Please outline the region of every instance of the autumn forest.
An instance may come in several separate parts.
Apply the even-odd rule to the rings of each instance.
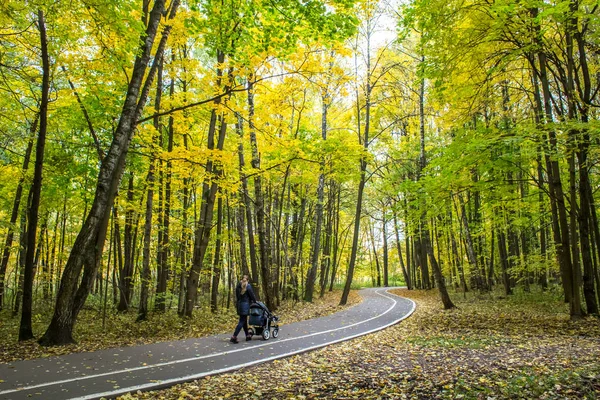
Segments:
[[[435,291],[440,309],[454,309],[453,296],[549,292],[561,297],[572,320],[599,314],[600,289],[599,152],[600,31],[598,4],[595,0],[415,0],[404,2],[361,0],[125,0],[27,1],[7,0],[0,7],[0,321],[19,320],[18,341],[36,339],[43,346],[66,345],[81,339],[74,334],[81,312],[92,308],[107,320],[118,315],[138,324],[160,314],[175,314],[183,322],[232,308],[234,286],[243,274],[248,274],[258,296],[274,311],[286,301],[310,303],[334,290],[339,305],[347,304],[351,290],[362,286],[396,286]]]

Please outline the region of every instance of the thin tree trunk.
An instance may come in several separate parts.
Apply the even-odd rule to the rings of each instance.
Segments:
[[[594,284],[595,273],[592,261],[590,238],[591,210],[595,207],[593,203],[593,193],[590,182],[589,175],[588,154],[590,142],[590,137],[586,126],[581,133],[577,154],[579,165],[579,173],[580,183],[579,187],[580,201],[580,207],[579,220],[584,271],[583,276],[583,286],[584,296],[588,313],[598,315],[599,311]],[[590,19],[583,21],[578,15],[573,26],[585,25],[582,29],[573,29],[572,33],[577,45],[581,75],[578,84],[583,86],[582,95],[582,104],[580,108],[581,121],[586,124],[589,122],[588,110],[592,100],[592,85],[586,50],[586,40],[583,35],[588,29]],[[572,2],[572,8],[579,8],[579,2]]]
[[[452,252],[454,260],[456,266],[460,281],[460,285],[462,289],[465,296],[468,291],[468,288],[465,277],[464,269],[461,258],[459,254],[455,236],[451,232],[450,237]],[[450,207],[449,212],[449,216],[451,222],[452,220],[452,211]]]
[[[357,194],[357,199],[354,217],[354,225],[352,245],[345,285],[343,291],[340,301],[340,305],[346,305],[352,283],[358,250],[360,231],[360,224],[362,215],[363,197],[367,176],[366,177],[367,161],[367,157],[363,154],[359,160],[360,174],[360,179]],[[367,73],[365,93],[365,112],[364,127],[361,138],[361,119],[358,89],[356,95],[357,123],[357,130],[358,136],[365,153],[368,151],[370,136],[371,98],[372,86],[370,81],[372,77],[371,62],[371,52],[370,48],[371,44],[371,32],[369,27],[367,27],[367,51],[366,55],[367,65]],[[355,57],[355,73],[358,77],[358,65]],[[370,24],[371,20],[366,23]]]
[[[384,287],[389,287],[389,258],[388,247],[387,228],[386,230],[387,222],[384,210],[382,225],[383,245],[383,283]]]
[[[374,286],[381,287],[381,267],[378,254],[375,243],[375,237],[374,226],[371,224],[367,224],[371,226],[369,226],[369,235],[371,243],[373,256],[375,261],[376,273],[376,282],[374,279]]]
[[[306,279],[304,300],[311,303],[313,299],[314,286],[316,278],[321,244],[321,235],[323,215],[324,190],[325,180],[323,170],[324,166],[321,162],[321,173],[319,177],[317,192],[317,201],[315,209],[315,223],[311,243],[312,243],[311,254],[311,264]]]
[[[113,208],[114,228],[114,259],[113,264],[114,264],[112,280],[113,288],[113,304],[116,305],[118,304],[118,295],[119,289],[117,281],[117,271],[121,271],[123,268],[123,251],[121,239],[120,228],[117,206]]]
[[[48,242],[47,248],[49,255],[48,259],[48,263],[49,277],[48,282],[46,283],[49,294],[48,299],[53,293],[54,283],[54,277],[56,273],[55,269],[56,261],[56,250],[58,238],[59,223],[60,217],[61,219],[60,211],[57,211],[53,230],[52,249],[50,250]]]
[[[207,178],[203,184],[202,203],[200,219],[197,224],[194,242],[194,250],[192,264],[187,281],[184,317],[191,318],[193,314],[193,309],[196,303],[200,271],[207,252],[212,226],[213,212],[218,186],[217,180],[213,179],[213,175],[219,177],[222,173],[222,168],[211,159],[206,162],[206,172],[211,181]],[[224,114],[217,111],[222,101],[219,97],[218,99],[214,101],[214,106],[211,112],[211,116],[207,138],[207,148],[210,150],[223,150],[225,136],[227,129],[227,124]],[[217,54],[217,62],[219,66],[217,69],[217,87],[221,87],[221,83],[223,74],[221,67],[225,60],[225,54],[219,51]],[[218,121],[220,123],[217,141],[215,144],[215,134]],[[229,83],[225,85],[225,93],[228,89]]]
[[[506,236],[501,227],[498,232],[498,243],[499,253],[502,271],[502,277],[504,288],[505,295],[512,295],[512,289],[510,284],[510,280],[508,272],[509,267],[508,254],[506,244]]]
[[[581,305],[580,290],[582,280],[581,273],[581,254],[579,245],[580,239],[578,229],[578,215],[580,212],[580,207],[577,206],[577,182],[575,160],[575,156],[572,151],[568,158],[569,170],[569,201],[570,205],[569,214],[569,221],[572,267],[573,271],[572,292],[574,296],[573,300]],[[569,147],[574,147],[573,137],[569,137]],[[570,131],[569,136],[575,135]]]
[[[260,174],[256,174],[254,180],[257,226],[259,239],[260,257],[260,264],[262,287],[260,291],[264,297],[264,301],[269,309],[273,310],[275,305],[272,298],[270,272],[268,262],[268,244],[266,234],[266,229],[264,196],[262,186],[262,179]],[[251,166],[258,172],[260,169],[260,159],[254,124],[254,93],[252,77],[248,81],[248,102],[249,116],[248,118],[250,139],[252,151],[252,159]]]
[[[294,301],[299,301],[299,292],[297,274],[295,270],[298,266],[300,258],[300,254],[303,238],[302,231],[304,223],[304,219],[307,199],[304,196],[301,198],[300,211],[295,213],[293,219],[291,236],[292,244],[292,255],[289,264],[289,278],[292,288],[292,297]]]
[[[340,225],[340,213],[341,191],[341,185],[337,185],[335,186],[331,186],[337,188],[334,193],[336,204],[334,213],[335,217],[335,221],[333,233],[334,242],[333,245],[333,255],[331,273],[331,277],[329,287],[329,291],[332,291],[337,271],[338,259],[338,255],[339,251],[344,247],[340,245],[341,238],[340,237],[339,223]]]
[[[54,284],[54,292],[58,292],[58,285],[60,281],[60,277],[62,272],[63,258],[65,246],[66,238],[66,233],[67,211],[67,197],[66,194],[63,203],[63,208],[61,226],[61,235],[60,239],[58,259],[57,263],[56,280],[53,284]]]
[[[492,290],[494,285],[495,285],[494,272],[495,250],[495,231],[492,226],[491,232],[490,243],[490,258],[488,270],[488,282],[490,291]]]
[[[189,238],[188,231],[188,211],[190,204],[190,194],[189,190],[190,178],[186,176],[183,180],[182,200],[183,204],[182,217],[182,227],[180,245],[179,260],[181,267],[181,271],[179,281],[178,314],[180,317],[184,315],[185,311],[185,305],[186,285],[187,281],[186,277],[188,273],[188,242]],[[186,150],[188,149],[188,136],[183,134],[183,143]],[[188,92],[185,81],[183,91]]]
[[[404,279],[406,283],[408,291],[413,289],[412,284],[411,278],[404,262],[402,254],[400,238],[399,233],[399,228],[396,214],[395,211],[393,216],[394,224],[394,228],[396,239],[396,245],[400,264]],[[406,236],[406,231],[405,234]]]
[[[325,290],[327,283],[327,279],[329,275],[329,271],[331,268],[331,252],[333,229],[333,214],[334,208],[333,206],[335,198],[335,183],[332,179],[330,182],[328,195],[327,218],[325,233],[325,241],[322,258],[320,285],[320,298],[324,297]]]
[[[239,166],[240,179],[242,184],[240,185],[239,194],[241,202],[245,205],[244,211],[240,208],[237,214],[238,223],[237,224],[238,235],[240,240],[240,260],[243,275],[250,275],[250,271],[248,263],[246,249],[247,249],[245,227],[246,223],[245,218],[245,211],[249,207],[251,207],[248,196],[247,179],[244,172],[245,165],[243,141],[243,123],[241,115],[236,114],[237,117],[236,128],[239,138],[238,148]],[[258,272],[256,264],[254,261],[252,272],[252,276],[257,276]],[[250,235],[252,244],[250,250],[253,254],[255,251],[253,244],[253,235]],[[248,224],[248,230],[252,231],[252,223],[251,218]],[[254,260],[257,258],[254,254]],[[247,213],[251,215],[251,212]]]
[[[19,332],[19,341],[28,340],[34,338],[32,327],[32,304],[34,272],[34,256],[42,182],[42,177],[48,117],[48,102],[50,73],[50,69],[45,21],[43,10],[38,10],[38,27],[40,34],[41,51],[43,72],[41,93],[40,114],[40,124],[36,146],[36,152],[34,174],[31,190],[32,196],[29,208],[27,235],[27,246],[25,262],[23,294],[23,304]]]
[[[460,207],[460,216],[462,226],[464,231],[466,248],[467,248],[467,257],[471,266],[473,272],[476,272],[477,268],[477,261],[473,244],[472,236],[471,235],[467,218],[464,199],[461,194],[457,194],[458,199]],[[456,209],[457,214],[458,216],[459,212]]]
[[[25,256],[27,245],[27,210],[29,209],[29,205],[31,201],[31,192],[30,190],[27,202],[27,207],[21,212],[19,245],[18,268],[18,276],[16,288],[15,302],[14,304],[12,316],[14,317],[18,315],[20,308],[23,295],[24,278],[25,270]]]
[[[451,309],[455,307],[449,296],[442,273],[441,269],[434,255],[433,250],[427,229],[424,236],[426,238],[424,239],[425,243],[424,244],[429,258],[433,273],[434,279],[440,295],[444,309]]]
[[[211,310],[214,314],[217,310],[217,302],[218,290],[221,272],[221,244],[222,242],[221,237],[222,233],[223,213],[222,197],[218,197],[217,208],[217,230],[216,232],[217,236],[215,246],[215,253],[213,265],[212,281],[211,294]]]
[[[108,289],[108,280],[110,269],[113,244],[115,243],[114,238],[114,212],[113,215],[113,224],[111,224],[111,230],[109,236],[109,240],[108,257],[106,269],[106,276],[105,285],[103,306],[102,313],[102,329],[105,330],[105,325],[107,305]],[[101,273],[100,275],[100,281],[102,278]]]
[[[233,282],[233,274],[235,269],[234,254],[233,247],[232,243],[234,242],[233,235],[233,228],[231,214],[231,208],[229,202],[229,198],[227,198],[227,218],[228,246],[227,279],[227,309],[231,308],[230,307]],[[235,221],[235,214],[234,219]]]
[[[125,312],[129,309],[133,287],[133,275],[134,263],[133,254],[134,250],[133,233],[134,216],[135,210],[133,204],[134,198],[134,194],[133,190],[134,186],[134,178],[133,173],[130,173],[128,181],[127,201],[128,207],[125,218],[124,237],[124,262],[123,267],[120,271],[119,278],[120,297],[117,307],[117,311],[121,312]]]
[[[170,202],[170,188],[167,189],[166,185],[170,185],[170,177],[165,176],[171,173],[167,164],[167,171],[164,170],[162,160],[159,160],[159,204],[158,217],[159,221],[157,251],[157,272],[156,301],[154,307],[156,311],[164,312],[166,309],[167,284],[169,279],[168,254],[169,238],[168,240],[169,228],[168,202]],[[158,113],[160,109],[162,97],[163,86],[162,82],[163,78],[163,58],[159,65],[157,76],[157,95],[155,101],[155,109]],[[156,128],[159,134],[159,146],[163,149],[163,128],[158,117],[155,117],[154,122]],[[172,149],[172,116],[169,120],[167,149],[170,153]]]
[[[165,201],[163,220],[163,240],[162,244],[163,254],[164,282],[164,292],[167,293],[167,284],[172,275],[172,265],[170,261],[170,245],[171,239],[170,224],[172,187],[172,161],[170,156],[168,157],[166,164]],[[169,154],[173,153],[174,143],[174,135],[175,131],[174,124],[174,118],[171,114],[169,117],[167,131],[168,136],[167,141],[167,150]],[[170,83],[169,93],[170,99],[173,99],[175,90],[175,79],[173,76]],[[175,61],[175,55],[173,51],[172,58],[172,66]],[[174,292],[175,278],[173,277],[172,291]]]
[[[36,114],[34,121],[31,126],[30,131],[30,139],[26,150],[20,177],[15,194],[11,216],[1,261],[0,262],[0,312],[3,308],[5,287],[5,278],[12,245],[14,238],[14,232],[19,214],[20,205],[25,177],[28,169],[34,141],[33,138],[37,129],[39,114]]]
[[[150,248],[152,233],[152,218],[155,171],[155,159],[152,155],[146,181],[147,183],[147,191],[144,228],[143,241],[142,267],[141,276],[140,302],[138,308],[137,322],[147,320],[148,308],[149,286],[151,282],[150,255]]]
[[[576,307],[573,297],[572,289],[573,285],[573,271],[570,253],[569,232],[568,222],[564,196],[558,160],[550,158],[547,151],[545,155],[546,160],[553,217],[553,228],[557,254],[561,269],[562,279],[566,299],[571,305],[571,316],[575,318],[577,314],[581,314],[580,305]],[[546,55],[542,50],[537,54],[539,63],[540,79],[542,90],[545,115],[545,123],[552,123],[553,119],[551,101],[551,91],[547,74],[546,59]],[[551,150],[557,150],[557,141],[556,134],[551,127],[547,134],[547,147]]]

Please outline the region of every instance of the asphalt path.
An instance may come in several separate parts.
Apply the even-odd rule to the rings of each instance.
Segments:
[[[6,363],[0,363],[0,399],[18,400],[23,399],[89,399],[110,398],[130,392],[153,390],[215,374],[226,372],[308,351],[378,331],[397,323],[411,315],[415,308],[413,301],[391,294],[385,288],[361,289],[362,302],[344,310],[327,316],[280,326],[278,338],[263,339],[255,335],[252,340],[231,344],[227,334],[183,340],[73,354],[62,356]],[[232,320],[232,330],[235,324]]]

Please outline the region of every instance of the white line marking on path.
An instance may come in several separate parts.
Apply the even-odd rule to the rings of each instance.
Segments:
[[[216,370],[159,381],[146,384],[123,388],[114,391],[106,392],[76,398],[74,399],[87,400],[140,390],[156,386],[164,386],[179,382],[195,380],[206,376],[236,370],[245,367],[278,359],[305,352],[329,345],[348,340],[384,329],[401,321],[408,317],[414,312],[416,305],[413,300],[408,299],[412,304],[411,310],[404,316],[394,321],[383,326],[325,343],[307,347],[302,349],[245,363]],[[183,359],[143,366],[114,371],[93,375],[89,375],[63,380],[22,387],[15,389],[0,391],[0,395],[4,394],[73,382],[106,376],[113,375],[183,363],[250,350],[274,344],[276,343],[266,342],[261,344],[239,349],[215,353],[197,357]],[[326,334],[366,323],[382,316],[388,313],[396,306],[397,300],[387,294],[387,291],[392,288],[387,288],[383,295],[379,290],[374,293],[393,301],[393,304],[383,313],[360,322],[345,326],[328,330],[305,335],[278,340],[277,344],[289,341]]]

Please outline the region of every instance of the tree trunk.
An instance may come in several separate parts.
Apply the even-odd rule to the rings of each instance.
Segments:
[[[488,270],[487,275],[487,276],[490,292],[495,284],[494,274],[495,275],[494,269],[495,253],[495,231],[492,226],[490,237],[490,257]]]
[[[119,278],[120,298],[116,309],[120,312],[125,312],[129,309],[133,288],[134,254],[133,229],[135,209],[133,205],[134,197],[134,178],[133,173],[130,173],[128,182],[127,201],[128,207],[125,218],[124,237],[124,262],[123,267],[120,271]]]
[[[59,251],[57,263],[56,280],[53,284],[54,284],[54,292],[58,292],[58,286],[60,281],[60,277],[62,272],[63,261],[63,256],[65,247],[66,237],[67,208],[67,197],[66,194],[63,203],[63,208],[61,226],[61,231],[59,247]]]
[[[423,228],[424,236],[423,234],[424,245],[428,254],[433,272],[434,279],[440,295],[444,309],[451,309],[455,307],[449,296],[441,269],[434,255],[429,234],[427,227]]]
[[[543,175],[541,147],[538,152],[537,164],[538,180],[540,187],[540,189],[538,197],[538,201],[540,205],[540,214],[541,218],[540,223],[540,253],[542,260],[545,266],[545,262],[547,256],[547,248],[546,227],[545,229],[546,222],[546,218],[544,218],[545,211],[544,202],[544,196]],[[543,270],[540,273],[540,283],[542,290],[546,290],[548,285],[547,278],[546,267],[544,266]]]
[[[18,255],[18,273],[15,275],[18,275],[16,287],[16,292],[12,315],[14,317],[18,315],[20,308],[23,294],[25,263],[25,256],[27,245],[27,217],[29,206],[31,202],[31,192],[30,190],[27,202],[27,207],[21,212],[20,225],[19,250]]]
[[[157,253],[157,280],[155,310],[163,313],[166,309],[167,284],[169,279],[169,268],[168,263],[169,251],[169,238],[170,186],[170,161],[167,162],[167,171],[164,170],[162,161],[159,161],[159,205],[158,220],[159,218]],[[164,59],[160,61],[157,77],[157,93],[155,101],[155,109],[157,113],[160,109],[162,95],[163,65]],[[173,138],[172,116],[169,119],[167,151],[172,152]],[[163,130],[158,117],[155,117],[155,124],[160,138],[159,143],[160,147],[163,148]],[[171,96],[174,89],[171,83]]]
[[[388,245],[387,231],[386,227],[387,223],[386,217],[384,212],[382,224],[383,246],[383,283],[384,287],[389,287],[389,265],[388,267],[389,262]]]
[[[189,237],[188,232],[188,210],[190,203],[189,184],[190,178],[184,178],[183,183],[183,195],[182,228],[179,255],[179,261],[181,266],[181,270],[179,282],[178,313],[179,316],[183,316],[185,311],[186,278],[188,271],[188,241]],[[187,135],[184,135],[184,148],[188,148],[187,139]]]
[[[155,62],[148,73],[146,72],[159,24],[165,8],[165,0],[156,0],[149,16],[147,28],[141,38],[141,47],[135,62],[129,83],[126,97],[121,114],[109,151],[101,163],[94,200],[92,206],[76,239],[64,270],[52,320],[44,335],[40,340],[41,345],[60,345],[74,342],[72,335],[74,324],[92,286],[99,266],[104,245],[110,212],[124,170],[126,157],[135,128],[146,102],[156,71],[157,66]],[[171,29],[169,24],[162,29],[162,36],[154,57],[156,61],[161,58]],[[174,0],[170,7],[169,20],[174,19],[180,0]]]
[[[48,296],[48,300],[53,293],[54,286],[53,284],[56,273],[55,269],[56,261],[56,249],[58,240],[59,222],[61,218],[60,211],[56,212],[54,227],[53,226],[53,233],[52,246],[51,250],[48,242],[47,247],[49,255],[48,260],[49,278],[47,284]]]
[[[30,129],[30,139],[26,151],[21,171],[22,175],[19,180],[15,194],[11,216],[1,261],[0,262],[0,311],[3,309],[6,271],[7,269],[11,249],[14,237],[14,232],[19,214],[19,209],[22,196],[23,186],[25,178],[28,168],[33,147],[33,137],[37,129],[39,114],[36,114],[35,119]]]
[[[148,307],[149,287],[151,281],[150,256],[150,248],[152,233],[152,215],[153,205],[155,161],[154,155],[152,156],[146,181],[147,181],[147,191],[143,243],[142,268],[140,279],[141,277],[140,301],[138,309],[138,313],[137,322],[147,320]]]
[[[113,288],[113,304],[117,305],[118,301],[118,292],[117,275],[117,271],[123,270],[123,251],[121,239],[120,228],[117,206],[113,208],[114,228],[114,264],[112,282]]]
[[[376,272],[376,278],[377,276],[376,283],[374,279],[373,285],[379,287],[381,287],[381,269],[377,250],[375,244],[375,234],[373,225],[369,224],[369,235],[371,243],[372,248],[373,256],[375,260]]]
[[[579,219],[584,271],[583,276],[583,286],[584,296],[588,313],[598,315],[599,311],[594,285],[595,272],[592,261],[590,239],[591,210],[594,208],[593,195],[589,177],[588,155],[590,140],[587,128],[583,128],[577,154],[579,165],[579,173],[580,183],[579,187],[580,201],[580,210]],[[578,16],[579,21],[575,21],[574,26],[576,27],[581,24],[586,25],[581,29],[573,29],[572,34],[577,44],[580,68],[582,78],[578,83],[583,86],[582,95],[582,104],[580,108],[581,121],[587,125],[588,119],[589,105],[592,101],[592,86],[586,51],[586,40],[583,35],[587,32],[590,20],[584,21]],[[578,3],[572,2],[573,7],[578,8]]]
[[[38,27],[40,34],[41,51],[43,76],[42,81],[40,111],[40,124],[36,146],[36,152],[34,174],[31,190],[31,203],[29,207],[27,234],[27,246],[25,258],[24,283],[23,290],[23,304],[19,332],[19,341],[28,340],[34,338],[32,327],[32,304],[34,272],[34,256],[38,219],[42,182],[42,175],[47,128],[48,116],[48,102],[50,73],[50,69],[45,21],[43,10],[38,10]]]
[[[199,282],[200,271],[207,252],[212,226],[213,213],[216,196],[218,188],[218,178],[222,173],[222,167],[210,158],[206,163],[206,178],[203,184],[202,202],[200,218],[197,224],[194,242],[194,250],[191,268],[187,280],[184,317],[192,318],[194,308],[196,301]],[[214,101],[214,105],[211,114],[207,138],[207,149],[222,151],[223,149],[227,125],[224,114],[220,110],[217,116],[219,106],[223,101],[219,98]],[[223,72],[221,66],[225,61],[225,53],[217,51],[217,87],[221,87]],[[220,123],[217,141],[215,144],[215,135],[218,121]],[[225,87],[225,92],[227,92],[229,83]]]
[[[313,231],[311,255],[311,265],[307,275],[305,289],[306,287],[304,300],[308,302],[312,302],[315,282],[317,273],[320,250],[321,242],[321,234],[323,215],[324,189],[325,182],[324,171],[323,172],[324,165],[322,161],[321,166],[321,173],[319,177],[317,192],[317,202],[315,212],[315,225]]]
[[[340,305],[346,305],[352,283],[358,250],[360,231],[360,225],[362,214],[363,196],[367,178],[366,174],[367,166],[367,158],[364,153],[359,160],[360,175],[354,219],[354,225],[352,245],[346,279],[340,303]],[[367,44],[366,60],[367,73],[365,89],[365,102],[364,106],[365,110],[364,129],[361,138],[361,119],[358,88],[356,95],[357,128],[358,136],[365,153],[368,151],[370,137],[371,97],[371,93],[373,88],[371,82],[372,75],[371,64],[371,50],[370,52],[371,40],[370,31],[368,31],[366,40]],[[358,76],[358,67],[355,57],[355,62],[356,76]]]
[[[460,207],[460,217],[462,226],[464,231],[466,248],[467,248],[467,257],[472,268],[472,272],[477,273],[477,260],[473,243],[472,237],[470,232],[469,225],[467,218],[464,199],[461,194],[457,195]],[[463,273],[462,279],[464,279],[464,275]],[[459,213],[457,209],[457,216]]]
[[[166,163],[166,174],[164,207],[163,222],[162,221],[163,229],[162,244],[163,258],[162,262],[163,266],[163,285],[161,288],[165,294],[167,291],[167,284],[171,276],[171,265],[169,261],[170,253],[170,225],[171,203],[172,164],[170,156]],[[169,117],[168,130],[167,129],[168,135],[167,150],[171,155],[174,145],[174,119],[172,115]],[[174,78],[172,78],[170,86],[170,97],[173,98],[174,92]],[[164,311],[164,306],[160,309]]]
[[[504,288],[505,295],[512,295],[512,289],[510,284],[510,280],[508,272],[509,266],[508,256],[506,244],[506,236],[503,230],[499,228],[498,235],[498,246],[499,250],[500,262],[502,270],[502,277]]]
[[[399,233],[399,228],[396,214],[395,211],[393,216],[394,224],[394,228],[396,240],[396,245],[400,264],[404,279],[406,283],[408,291],[413,289],[410,275],[408,271],[404,262],[402,254],[400,238]]]
[[[315,216],[315,225],[313,233],[312,248],[311,267],[307,276],[306,287],[305,301],[312,302],[312,300],[318,265],[318,260],[320,252],[321,238],[321,233],[323,217],[324,190],[325,182],[325,160],[321,158],[320,167],[320,172],[317,190],[317,200]],[[329,95],[326,93],[322,95],[321,133],[321,137],[324,143],[327,139],[327,116],[329,104]]]
[[[239,171],[241,183],[239,190],[240,202],[245,205],[244,210],[240,206],[237,216],[238,221],[237,226],[238,234],[240,241],[240,258],[242,275],[250,275],[250,271],[247,258],[247,249],[245,228],[246,224],[245,216],[245,212],[251,205],[249,200],[247,180],[244,170],[245,166],[243,139],[243,121],[241,115],[236,113],[237,119],[236,128],[239,138],[238,149],[239,167]],[[253,255],[252,276],[255,277],[258,275],[253,235],[251,234],[252,228],[252,221],[250,217],[247,225],[251,242],[250,251]],[[247,213],[251,216],[251,210]]]
[[[365,157],[362,157],[360,161],[360,170],[361,172],[354,218],[354,225],[352,245],[346,280],[339,305],[345,305],[347,302],[352,282],[356,262],[356,258],[358,251],[358,245],[360,233],[360,223],[362,212],[362,205],[363,197],[366,181],[366,172],[367,162]],[[364,143],[368,143],[366,139]],[[367,137],[368,133],[364,135]]]
[[[551,204],[556,209],[552,211],[555,218],[553,225],[555,242],[557,249],[557,254],[561,268],[562,279],[565,292],[565,298],[571,304],[571,308],[570,312],[572,317],[576,317],[581,314],[580,303],[573,300],[573,295],[572,291],[573,283],[573,268],[570,254],[569,229],[565,201],[558,160],[550,158],[547,151],[545,156],[548,174]],[[545,117],[546,123],[552,123],[551,91],[547,75],[546,60],[546,55],[542,50],[538,54],[540,77],[540,81],[542,89]],[[551,127],[546,135],[548,135],[547,146],[552,152],[557,148],[557,141],[556,134]]]
[[[332,179],[330,182],[328,195],[327,218],[325,233],[325,240],[321,264],[320,291],[320,299],[324,296],[327,280],[331,266],[331,252],[333,228],[333,205],[335,198],[335,190],[334,192],[335,183]]]
[[[306,200],[305,196],[301,196],[300,211],[295,213],[293,218],[291,235],[292,245],[292,254],[289,263],[289,278],[292,288],[292,297],[294,301],[299,301],[299,291],[297,274],[295,270],[298,266],[301,256],[301,252],[303,237],[303,229],[305,214],[307,200]]]
[[[259,240],[260,256],[260,265],[262,286],[262,290],[258,290],[264,295],[264,301],[269,309],[273,310],[276,306],[273,302],[271,290],[270,267],[268,263],[269,249],[266,234],[265,207],[261,176],[257,173],[254,179],[256,215]],[[258,173],[260,169],[260,159],[254,124],[254,94],[252,76],[248,81],[248,103],[249,115],[248,119],[250,139],[252,152],[252,160],[251,165]]]
[[[335,221],[333,231],[333,257],[332,262],[331,275],[329,287],[329,291],[332,292],[337,270],[338,262],[339,258],[338,256],[340,249],[342,249],[339,225],[340,223],[340,213],[341,191],[341,185],[335,185],[336,190],[334,192],[334,196],[336,204],[334,213],[335,217]]]
[[[223,212],[222,199],[221,197],[218,198],[217,213],[217,236],[215,246],[215,255],[213,265],[212,281],[211,294],[211,310],[214,314],[217,310],[217,304],[218,290],[221,272],[221,242],[222,228]]]
[[[459,255],[458,248],[456,241],[455,235],[451,233],[450,236],[451,245],[454,262],[458,271],[459,278],[462,289],[465,296],[468,291],[468,287],[466,281],[464,272],[464,268],[462,264],[462,261]],[[449,220],[452,221],[452,211],[450,206],[449,211]]]

